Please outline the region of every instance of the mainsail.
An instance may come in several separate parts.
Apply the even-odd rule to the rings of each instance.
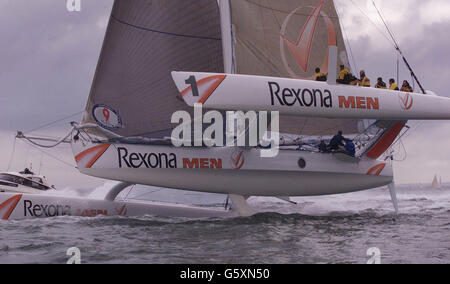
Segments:
[[[328,46],[338,46],[338,65],[349,66],[348,58],[338,17],[334,4],[332,0],[286,0],[278,1],[256,0],[231,0],[231,9],[234,43],[235,73],[241,74],[308,79],[312,79],[316,68],[319,67],[323,73],[328,73]],[[286,133],[310,135],[331,135],[342,129],[345,133],[358,133],[358,121],[352,120],[308,119],[284,116],[280,118],[280,132]]]
[[[138,136],[161,138],[170,136],[171,131],[176,125],[171,124],[171,116],[175,111],[184,110],[192,113],[192,108],[189,107],[177,96],[178,92],[171,79],[170,71],[177,70],[224,73],[223,63],[219,7],[216,0],[116,0],[114,4],[85,113],[83,123],[95,123],[123,137]]]
[[[337,14],[332,0],[281,0],[275,1],[255,0],[115,0],[83,120],[83,123],[95,123],[123,137],[138,136],[157,138],[169,137],[175,125],[171,123],[171,116],[176,111],[183,110],[192,113],[192,109],[184,103],[171,79],[170,71],[192,71],[218,73],[228,72],[247,74],[312,79],[315,67],[320,67],[325,74],[328,69],[328,46],[337,46],[339,53],[338,63],[349,65]],[[331,135],[342,129],[346,134],[358,132],[356,120],[307,119],[287,116],[280,118],[280,132],[307,135]],[[223,66],[232,66],[225,70]],[[223,15],[231,15],[228,19]],[[223,30],[227,33],[222,37]]]

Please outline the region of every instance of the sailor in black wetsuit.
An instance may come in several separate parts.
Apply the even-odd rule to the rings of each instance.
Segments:
[[[346,145],[343,143],[349,139],[347,139],[344,137],[343,136],[343,132],[341,131],[339,131],[338,134],[333,137],[330,142],[329,147],[330,150],[335,150],[333,151],[339,150],[339,147],[342,146],[342,147]]]

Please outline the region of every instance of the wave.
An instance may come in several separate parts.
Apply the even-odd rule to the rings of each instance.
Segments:
[[[286,215],[295,214],[302,214],[308,216],[325,216],[363,214],[373,209],[380,214],[389,215],[393,213],[393,207],[388,189],[383,187],[378,189],[346,194],[316,197],[295,197],[291,199],[298,203],[294,205],[276,198],[258,197],[250,197],[249,202],[259,213],[276,212]],[[193,192],[145,186],[134,186],[126,189],[118,196],[118,200],[146,200],[177,203],[201,206],[212,206],[216,207],[223,206],[226,202],[226,195]],[[398,197],[400,209],[400,213],[415,213],[424,211],[446,211],[450,206],[450,189],[435,190],[425,189],[421,185],[398,186]],[[103,200],[111,188],[119,183],[114,181],[109,181],[96,188],[90,189],[78,189],[69,187],[51,194],[60,196],[84,198]]]

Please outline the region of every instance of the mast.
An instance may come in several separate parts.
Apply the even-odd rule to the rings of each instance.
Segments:
[[[223,51],[224,69],[225,73],[230,74],[235,74],[234,65],[234,58],[232,29],[231,12],[230,0],[218,0],[218,3],[220,11],[221,25],[222,43]]]
[[[235,74],[234,57],[233,32],[232,31],[231,6],[230,0],[217,0],[219,5],[221,25],[221,33],[223,54],[224,68],[224,72],[228,74]],[[234,138],[235,134],[236,125],[234,125],[235,117],[233,116],[227,116],[227,124],[226,135]]]

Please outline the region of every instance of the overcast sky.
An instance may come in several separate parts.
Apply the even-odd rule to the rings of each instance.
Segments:
[[[28,131],[45,124],[82,111],[88,95],[112,4],[112,0],[82,0],[82,11],[69,13],[66,9],[66,0],[0,0],[0,154],[0,170],[6,170],[13,150],[14,130]],[[450,72],[449,61],[450,39],[447,35],[450,28],[450,0],[377,0],[379,5],[404,53],[412,65],[425,88],[433,91],[442,96],[449,96],[448,91]],[[364,69],[373,82],[379,76],[386,78],[395,77],[397,56],[391,42],[386,39],[387,33],[371,4],[372,0],[336,0],[337,6],[354,55],[357,69]],[[406,156],[399,147],[399,160],[406,157],[406,161],[395,164],[396,183],[431,183],[434,174],[441,174],[444,181],[450,182],[450,122],[411,122],[412,130],[403,141],[407,152]],[[90,187],[99,185],[105,181],[83,176],[69,166],[59,162],[18,141],[11,169],[18,170],[31,163],[37,171],[42,163],[42,170],[59,188],[70,187]],[[37,133],[61,137],[69,128],[68,121],[81,119],[79,114],[63,122],[42,130]],[[70,164],[75,164],[69,147],[64,146],[48,152]],[[402,66],[400,79],[410,79],[409,72]]]

